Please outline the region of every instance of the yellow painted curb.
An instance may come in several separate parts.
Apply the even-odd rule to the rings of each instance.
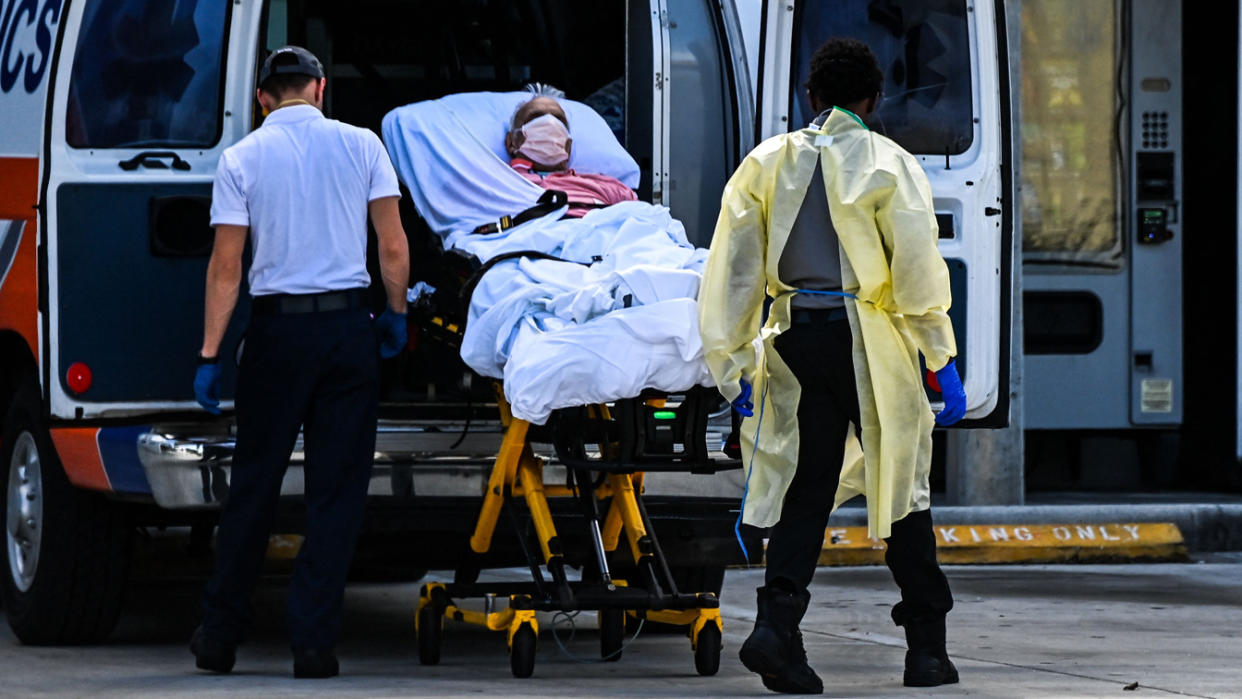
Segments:
[[[934,525],[939,561],[948,564],[973,564],[1185,560],[1188,556],[1181,532],[1174,523],[1108,523],[1104,524],[1058,524]],[[829,527],[818,564],[830,566],[869,565],[883,564],[885,546],[883,541],[868,540],[866,527]]]

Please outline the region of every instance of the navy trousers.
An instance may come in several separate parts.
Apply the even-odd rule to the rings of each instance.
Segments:
[[[216,569],[204,592],[204,632],[213,639],[232,644],[241,643],[253,619],[251,597],[264,560],[282,481],[300,430],[304,434],[306,523],[304,541],[297,558],[287,600],[287,617],[291,643],[294,648],[327,649],[334,646],[340,631],[344,585],[363,520],[375,446],[378,392],[378,344],[373,322],[364,308],[334,311],[254,316],[246,336],[236,395],[237,438],[228,497],[218,526]]]
[[[852,334],[847,320],[835,320],[812,324],[796,324],[777,337],[776,349],[798,380],[802,390],[798,411],[800,445],[796,473],[784,499],[780,521],[771,529],[766,554],[766,580],[768,584],[781,580],[795,591],[806,591],[815,572],[838,483],[850,421],[859,425],[859,406],[852,360]],[[901,592],[901,601],[893,610],[893,620],[898,624],[942,618],[954,605],[947,580],[938,564],[930,510],[911,513],[892,525],[892,534],[887,540],[886,562]]]

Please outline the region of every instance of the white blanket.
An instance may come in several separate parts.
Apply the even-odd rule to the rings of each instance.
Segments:
[[[713,383],[704,363],[697,327],[696,295],[707,251],[690,246],[680,223],[671,218],[667,209],[641,202],[629,202],[594,211],[581,219],[558,220],[560,211],[495,235],[456,234],[447,243],[485,260],[507,252],[532,249],[565,258],[568,262],[522,258],[499,263],[482,277],[474,292],[461,353],[467,364],[480,374],[502,379],[514,416],[542,425],[553,409],[632,397],[646,388],[674,391]]]

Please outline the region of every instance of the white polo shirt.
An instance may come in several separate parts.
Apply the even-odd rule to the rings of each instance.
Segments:
[[[214,178],[211,224],[249,226],[253,257],[248,279],[251,295],[304,294],[366,287],[371,283],[366,267],[368,202],[400,194],[396,174],[380,139],[372,131],[325,118],[319,110],[309,105],[293,105],[271,112],[262,126],[223,152]]]

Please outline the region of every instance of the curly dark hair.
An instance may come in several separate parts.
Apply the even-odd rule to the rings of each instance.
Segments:
[[[805,85],[817,102],[825,107],[850,105],[881,93],[883,85],[883,75],[875,55],[865,43],[853,38],[835,37],[828,40],[816,50],[811,59],[809,76]]]

